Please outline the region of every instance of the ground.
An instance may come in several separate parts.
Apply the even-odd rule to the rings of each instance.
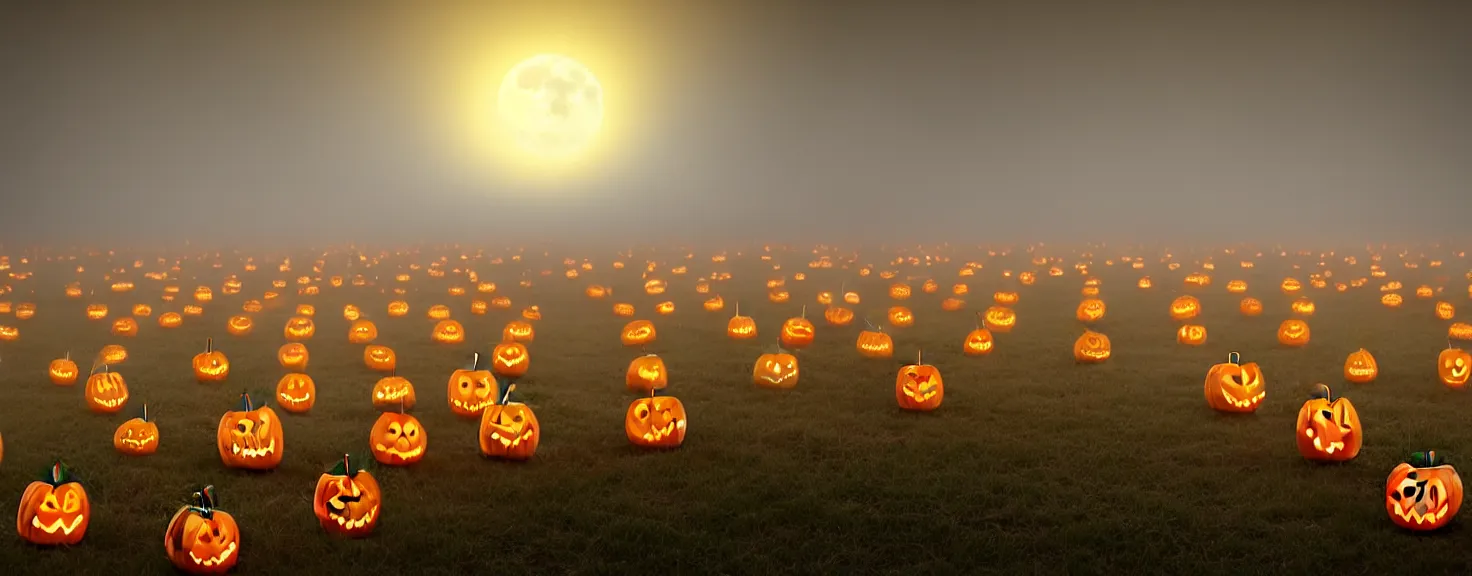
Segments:
[[[523,263],[472,263],[514,306],[472,316],[473,286],[454,274],[393,282],[400,265],[429,261],[428,250],[367,268],[328,267],[322,275],[364,273],[378,286],[323,286],[320,296],[298,296],[295,283],[261,313],[250,336],[226,336],[225,320],[277,279],[307,275],[311,254],[296,254],[295,272],[242,272],[240,257],[191,259],[166,283],[127,273],[139,288],[123,295],[107,291],[102,271],[131,264],[132,254],[21,266],[36,272],[0,300],[37,303],[34,319],[0,318],[22,330],[20,340],[0,343],[1,500],[14,507],[26,485],[59,457],[84,481],[93,503],[93,520],[81,545],[48,550],[0,537],[0,565],[5,573],[124,574],[168,572],[161,539],[169,518],[194,488],[211,483],[243,532],[238,573],[779,573],[1153,573],[1198,574],[1468,571],[1466,517],[1434,535],[1414,535],[1392,526],[1383,507],[1385,476],[1413,451],[1437,449],[1454,465],[1472,465],[1472,429],[1464,425],[1472,397],[1439,384],[1434,367],[1448,327],[1412,289],[1446,275],[1444,300],[1468,306],[1462,260],[1449,257],[1446,269],[1386,267],[1406,285],[1403,309],[1380,306],[1379,281],[1345,293],[1305,288],[1317,304],[1310,345],[1294,350],[1277,345],[1275,327],[1291,313],[1278,282],[1317,267],[1318,258],[1265,255],[1249,270],[1219,251],[1177,256],[1183,268],[1169,272],[1153,250],[1143,271],[1093,258],[1108,316],[1093,327],[1111,338],[1115,356],[1103,365],[1075,365],[1070,348],[1084,328],[1073,316],[1084,277],[1074,270],[1023,288],[1000,272],[1034,268],[1019,256],[989,258],[974,278],[956,276],[965,252],[946,265],[898,268],[902,277],[936,277],[941,292],[911,297],[916,325],[891,331],[902,359],[920,350],[945,375],[945,403],[936,413],[902,413],[893,390],[898,360],[867,360],[853,350],[859,327],[827,327],[814,294],[844,285],[864,295],[855,311],[881,323],[889,281],[840,269],[809,270],[805,251],[779,256],[779,273],[749,254],[718,265],[702,254],[658,297],[642,293],[638,257],[624,270],[611,270],[612,254],[588,253],[597,267],[576,280],[564,279],[561,257],[531,263],[533,287],[519,287]],[[399,374],[414,382],[430,443],[425,461],[410,468],[372,467],[384,490],[383,522],[364,541],[328,537],[316,523],[310,501],[315,480],[346,452],[363,453],[375,417],[368,391],[379,376],[363,366],[361,345],[348,344],[342,307],[360,305],[399,356]],[[530,372],[517,387],[545,429],[534,460],[520,464],[482,459],[473,422],[453,417],[445,402],[447,376],[531,303],[541,306]],[[243,389],[268,395],[284,371],[275,361],[284,323],[301,301],[316,305],[317,335],[307,342],[320,398],[310,415],[284,415],[286,451],[280,468],[262,474],[225,469],[215,451],[214,428]],[[623,384],[624,369],[640,351],[620,346],[613,301],[630,301],[659,328],[655,345],[671,371],[669,392],[688,406],[690,435],[678,450],[648,453],[631,447],[620,428],[632,395]],[[1320,381],[1355,402],[1368,438],[1358,458],[1343,465],[1315,465],[1300,458],[1292,438],[1296,410]],[[133,389],[129,409],[114,416],[86,412],[80,387],[55,387],[45,378],[46,363],[68,351],[83,364],[108,342],[126,344],[133,356],[118,368]],[[1214,414],[1203,399],[1203,374],[1233,350],[1262,366],[1268,383],[1265,405],[1251,416]],[[778,324],[806,306],[818,327],[816,344],[800,352],[801,382],[790,392],[757,388],[751,382],[753,361],[775,345]],[[959,344],[998,289],[1019,289],[1018,324],[986,358],[963,357]],[[146,400],[163,434],[158,454],[132,459],[112,450],[111,432]],[[1168,303],[1187,291],[1201,298],[1209,342],[1195,349],[1177,343]],[[140,302],[155,306],[135,338],[112,337],[108,321],[87,321],[82,308],[90,301],[107,302],[115,319]],[[223,384],[195,383],[189,365],[209,336],[231,358],[232,372]],[[425,309],[446,303],[471,335],[464,345],[433,344]],[[197,284],[215,288],[215,299],[177,330],[158,327],[157,315],[181,308]],[[1363,346],[1379,360],[1380,378],[1365,386],[1343,383],[1344,357]],[[705,312],[693,277],[717,269],[734,275],[712,289],[726,299],[726,311]],[[723,329],[736,301],[762,332],[753,342],[728,340]],[[1243,317],[1225,283],[1242,278],[1268,310],[1258,318]],[[1208,287],[1187,289],[1182,278],[1212,254],[1219,265]],[[938,303],[958,280],[970,283],[967,311],[942,312]],[[383,312],[395,285],[409,289],[410,315],[391,319]],[[1368,253],[1358,250],[1359,266],[1327,258],[1339,281],[1367,275]],[[791,302],[768,303],[763,280],[785,274]],[[89,296],[68,300],[62,292],[80,262]],[[582,290],[593,281],[614,287],[613,299],[589,300]],[[240,274],[243,294],[218,294],[227,273]],[[179,303],[159,301],[164,283],[183,287]],[[676,313],[656,317],[653,304],[674,300]],[[470,296],[449,296],[451,285],[472,287]],[[1134,286],[1141,275],[1153,276],[1153,290]],[[880,271],[892,257],[868,253]]]

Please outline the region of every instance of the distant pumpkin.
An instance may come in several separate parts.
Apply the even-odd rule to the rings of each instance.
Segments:
[[[1437,362],[1437,370],[1442,383],[1451,388],[1460,389],[1466,385],[1472,372],[1472,355],[1464,350],[1450,347],[1439,354]]]
[[[309,361],[309,353],[307,347],[301,343],[288,343],[281,346],[278,350],[277,356],[279,364],[287,370],[304,371]]]
[[[1109,359],[1112,354],[1112,347],[1107,335],[1086,329],[1084,333],[1076,340],[1073,349],[1075,360],[1079,363],[1101,363]]]
[[[793,355],[780,351],[760,355],[754,364],[753,373],[753,382],[759,387],[789,389],[795,387],[798,382],[799,372],[797,358]]]
[[[1202,325],[1184,324],[1177,330],[1177,338],[1179,343],[1190,346],[1200,346],[1206,342],[1207,334],[1206,328]]]
[[[427,434],[421,422],[413,416],[402,412],[383,412],[376,421],[370,432],[369,444],[375,460],[384,465],[397,466],[411,465],[420,461],[427,450]]]
[[[310,376],[304,373],[288,373],[280,378],[275,390],[275,396],[279,405],[286,411],[291,413],[302,414],[309,412],[316,402],[317,394],[314,381]]]
[[[1306,459],[1316,461],[1340,462],[1351,460],[1357,456],[1362,446],[1363,438],[1362,423],[1353,405],[1347,398],[1334,397],[1327,386],[1318,384],[1315,391],[1299,410],[1296,427],[1296,441],[1299,452]]]
[[[1280,326],[1278,332],[1278,340],[1283,346],[1298,347],[1306,345],[1310,339],[1310,329],[1307,323],[1301,320],[1295,319],[1290,319],[1284,321]]]
[[[160,441],[158,427],[149,417],[147,407],[145,403],[138,417],[123,422],[115,431],[113,438],[113,445],[118,452],[128,455],[138,456],[156,453]]]
[[[668,374],[663,360],[655,354],[649,354],[635,358],[631,361],[626,372],[626,385],[628,389],[635,392],[644,393],[665,388],[668,383]]]
[[[395,352],[392,348],[382,345],[369,345],[364,348],[363,359],[365,366],[372,370],[380,372],[387,372],[392,371],[396,368],[397,362],[397,357]]]
[[[1361,348],[1347,356],[1344,366],[1344,377],[1348,382],[1362,384],[1371,382],[1378,376],[1378,366],[1374,357],[1366,349]]]
[[[917,363],[902,366],[897,373],[895,388],[897,403],[901,409],[912,411],[932,411],[939,407],[944,397],[944,387],[941,374],[935,366],[923,363],[923,358],[917,355]]]

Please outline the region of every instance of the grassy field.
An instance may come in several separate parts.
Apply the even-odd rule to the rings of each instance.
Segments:
[[[0,299],[38,304],[34,319],[0,318],[22,330],[18,342],[0,342],[0,432],[4,438],[0,501],[14,507],[26,485],[59,457],[84,481],[94,505],[85,542],[65,549],[37,549],[16,537],[0,538],[0,573],[129,574],[169,572],[161,538],[168,519],[195,487],[212,483],[243,531],[238,573],[540,573],[1172,573],[1176,574],[1466,572],[1472,568],[1466,517],[1435,535],[1415,535],[1392,526],[1383,507],[1385,476],[1412,451],[1437,449],[1453,464],[1472,466],[1472,396],[1440,385],[1434,365],[1448,328],[1412,290],[1446,275],[1444,300],[1466,307],[1465,261],[1448,255],[1446,268],[1405,269],[1387,254],[1390,278],[1405,282],[1405,308],[1381,307],[1378,281],[1345,293],[1305,288],[1317,303],[1312,342],[1303,349],[1282,349],[1274,336],[1292,301],[1277,288],[1284,276],[1306,280],[1319,258],[1265,256],[1247,271],[1221,254],[1211,287],[1187,289],[1181,280],[1205,254],[1177,257],[1182,269],[1169,272],[1152,251],[1145,270],[1095,263],[1109,315],[1093,327],[1111,337],[1115,356],[1104,365],[1076,366],[1070,348],[1083,329],[1073,316],[1083,278],[1076,272],[1020,288],[1019,325],[985,358],[964,357],[959,344],[995,290],[1018,286],[1000,271],[1034,269],[1022,255],[994,257],[971,279],[956,278],[965,252],[946,265],[899,268],[901,277],[936,277],[943,290],[912,297],[916,326],[893,330],[899,359],[918,350],[943,372],[947,389],[943,408],[929,415],[901,412],[894,400],[895,360],[864,360],[853,349],[859,327],[828,327],[813,297],[844,282],[865,297],[855,312],[879,322],[890,302],[877,275],[860,279],[851,269],[808,270],[805,251],[780,255],[781,273],[750,255],[717,265],[700,255],[662,298],[642,294],[638,264],[613,271],[611,254],[591,254],[598,268],[575,281],[563,278],[562,254],[525,263],[471,263],[514,307],[471,316],[470,296],[448,296],[449,285],[472,286],[454,274],[397,284],[389,277],[424,252],[365,268],[328,267],[323,274],[381,276],[376,287],[324,286],[319,296],[297,296],[294,284],[256,317],[254,334],[227,337],[224,321],[277,279],[309,274],[312,254],[295,254],[296,272],[241,272],[241,258],[187,260],[172,282],[151,281],[130,270],[136,292],[110,293],[100,274],[133,261],[132,254],[21,266],[36,273]],[[372,468],[384,490],[384,513],[375,535],[359,541],[328,537],[316,523],[310,500],[315,480],[345,452],[363,453],[377,412],[368,399],[378,375],[362,365],[362,346],[348,344],[342,306],[359,304],[399,355],[399,373],[414,382],[430,444],[425,461],[410,468]],[[474,422],[454,418],[444,398],[447,376],[530,303],[541,307],[530,373],[517,387],[544,427],[541,447],[528,464],[481,459]],[[286,320],[300,301],[317,305],[317,335],[307,343],[320,398],[310,415],[284,414],[286,451],[278,470],[254,474],[223,468],[213,442],[217,422],[244,389],[268,398],[283,370],[274,359]],[[670,366],[670,393],[684,400],[690,415],[689,437],[678,451],[646,452],[630,447],[620,427],[630,400],[622,375],[637,351],[620,346],[613,301],[630,301],[659,327],[654,351]],[[1343,465],[1314,465],[1298,456],[1292,435],[1296,410],[1318,381],[1354,400],[1368,437],[1359,458]],[[69,350],[82,365],[107,343],[126,344],[133,356],[118,368],[133,390],[128,410],[107,416],[86,412],[80,387],[55,387],[44,377],[47,362]],[[1203,374],[1232,350],[1263,366],[1269,394],[1257,414],[1230,416],[1211,412],[1202,395]],[[786,393],[752,385],[752,361],[775,343],[778,324],[805,305],[818,327],[816,344],[800,352],[801,384]],[[163,434],[158,454],[132,459],[112,450],[111,432],[147,401]],[[1202,299],[1209,341],[1196,349],[1177,344],[1167,304],[1187,291]],[[155,306],[135,338],[114,338],[107,322],[84,319],[89,301],[107,302],[115,319],[140,302]],[[188,364],[211,335],[233,363],[227,383],[195,383]],[[425,308],[448,304],[471,335],[463,346],[432,344]],[[170,331],[157,326],[157,315],[181,309],[197,284],[217,290],[203,314]],[[1376,354],[1382,375],[1369,385],[1343,383],[1343,359],[1361,346]],[[723,313],[701,310],[695,275],[729,269],[733,278],[712,288],[728,302]],[[756,341],[730,341],[723,329],[736,301],[763,333]],[[1245,279],[1268,312],[1244,318],[1225,283]],[[941,312],[939,302],[958,279],[970,283],[968,312]],[[391,319],[383,312],[392,286],[409,288],[410,315]],[[791,303],[768,303],[763,280],[786,273]],[[1368,255],[1360,249],[1357,267],[1330,259],[1337,281],[1367,275]],[[79,262],[91,297],[67,299],[62,292]],[[615,299],[592,301],[581,294],[592,281],[614,287]],[[217,294],[229,272],[246,283],[241,295]],[[679,306],[672,316],[653,316],[653,303],[667,299]],[[178,303],[158,300],[168,282],[184,288]],[[1141,274],[1156,280],[1150,291],[1135,288]],[[529,266],[534,287],[516,285]],[[883,263],[893,257],[871,253],[860,260]]]

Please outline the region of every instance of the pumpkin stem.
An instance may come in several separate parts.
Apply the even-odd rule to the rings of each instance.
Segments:
[[[739,317],[740,315],[740,304],[738,300],[735,304],[735,316]]]
[[[213,352],[212,340],[212,336],[207,338],[207,342],[206,353],[208,354]]]
[[[1228,363],[1233,364],[1240,364],[1240,353],[1236,352],[1230,352],[1229,355]]]
[[[923,349],[921,350],[917,350],[917,360],[916,365],[918,366],[923,365]]]
[[[806,307],[806,305],[803,305],[801,311],[801,317],[805,319]]]
[[[350,459],[349,455],[345,453],[343,456],[343,461],[344,475],[350,477],[355,475],[351,465]]]
[[[509,403],[509,399],[511,392],[516,388],[515,383],[509,383],[505,391],[502,396],[501,404],[505,405]]]
[[[472,360],[471,371],[478,370],[478,361],[480,356],[478,351],[472,351]]]
[[[405,412],[405,399],[401,397],[399,403],[399,412],[402,416]]]
[[[148,411],[146,402],[142,407],[141,418],[144,422],[148,422]]]

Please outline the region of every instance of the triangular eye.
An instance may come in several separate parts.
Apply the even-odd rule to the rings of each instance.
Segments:
[[[1333,415],[1331,411],[1326,409],[1320,410],[1320,415],[1327,420],[1333,420]]]

